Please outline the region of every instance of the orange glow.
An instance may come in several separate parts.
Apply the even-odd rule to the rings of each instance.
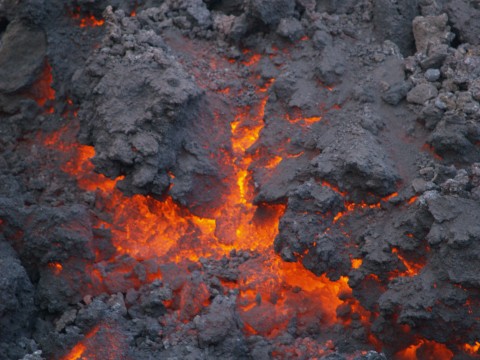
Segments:
[[[361,264],[362,266],[363,260],[361,259],[352,259],[351,262],[352,269],[356,269],[360,268]]]
[[[49,63],[46,62],[42,73],[36,82],[32,86],[32,93],[35,100],[40,107],[44,107],[47,103],[47,102],[55,100],[56,91],[52,88],[53,80],[52,69]],[[45,110],[48,113],[53,113],[54,109],[51,107]]]
[[[412,262],[407,261],[403,256],[399,254],[399,250],[396,248],[392,248],[392,253],[396,255],[406,268],[407,269],[406,274],[408,276],[416,276],[420,272],[423,267],[424,266],[420,264],[416,264]]]
[[[345,206],[346,210],[344,211],[339,212],[334,216],[333,221],[335,223],[340,219],[345,216],[349,214],[357,209],[377,209],[381,208],[381,203],[372,204],[368,204],[364,202],[359,203],[345,202],[344,206]]]
[[[343,196],[343,197],[347,195],[347,193],[346,192],[342,192],[338,187],[334,186],[331,184],[325,181],[322,181],[322,186],[325,186],[330,188],[330,189]]]
[[[444,344],[436,343],[437,342],[421,339],[416,345],[412,345],[405,349],[396,353],[393,358],[397,360],[449,360],[453,358],[453,354]]]
[[[288,113],[285,114],[285,118],[288,122],[292,124],[296,124],[298,123],[304,126],[308,126],[320,121],[321,121],[322,117],[320,116],[304,117],[301,112],[300,109],[296,108],[291,111],[292,115]]]
[[[333,325],[337,321],[336,314],[336,308],[344,302],[339,299],[339,294],[351,292],[348,283],[348,278],[344,277],[337,281],[331,281],[324,275],[318,277],[307,270],[299,263],[292,263],[284,262],[275,255],[272,250],[267,250],[267,259],[257,259],[254,265],[246,264],[241,266],[240,293],[238,300],[240,312],[240,316],[245,324],[248,324],[249,334],[259,334],[272,338],[286,329],[291,318],[295,317],[304,326],[308,327],[320,323],[327,326]],[[258,303],[257,299],[262,299]]]
[[[92,15],[89,16],[84,18],[83,17],[80,21],[80,25],[78,25],[82,28],[87,27],[98,27],[103,26],[105,21],[102,19],[97,19]]]
[[[83,359],[83,355],[86,349],[86,346],[81,342],[77,344],[72,349],[69,354],[62,358],[62,360],[79,360]]]
[[[263,166],[268,169],[272,169],[276,168],[279,163],[283,160],[282,157],[276,156],[274,156]]]
[[[410,205],[414,203],[418,198],[418,196],[415,196],[411,197],[409,200],[408,198],[407,204]]]
[[[63,269],[63,267],[60,263],[56,262],[50,262],[49,264],[48,262],[48,267],[53,271],[55,275],[59,275]]]
[[[437,160],[443,160],[443,158],[435,152],[435,150],[430,144],[426,143],[420,148],[424,151],[428,152]]]
[[[99,326],[97,326],[86,335],[84,340],[76,344],[71,350],[68,354],[61,358],[61,360],[83,360],[84,358],[83,356],[86,350],[87,350],[87,346],[85,345],[85,341],[95,336],[99,329]]]
[[[261,59],[261,55],[257,54],[253,54],[249,59],[243,62],[244,65],[248,67],[251,66],[256,65]]]
[[[475,344],[472,345],[468,344],[464,344],[463,348],[465,351],[466,352],[473,355],[478,355],[480,350],[480,342],[476,340]]]
[[[382,201],[386,202],[393,198],[398,197],[399,193],[398,195],[398,192],[395,192],[381,199]]]
[[[308,117],[303,119],[306,124],[309,125],[310,125],[317,122],[321,120],[323,118],[320,116],[316,117]]]
[[[99,27],[103,26],[105,22],[104,19],[97,19],[94,15],[90,14],[83,17],[81,16],[80,11],[81,11],[79,7],[78,7],[74,10],[76,11],[71,11],[70,14],[71,18],[75,19],[76,20],[80,20],[79,25],[80,28],[91,27]]]
[[[302,151],[296,154],[287,154],[286,157],[289,158],[297,158],[304,154],[306,152]]]
[[[226,88],[216,91],[221,94],[226,95],[230,94],[230,88],[226,87]]]
[[[74,143],[72,129],[64,128],[52,134],[43,136],[43,144],[50,149],[55,149],[64,156],[62,170],[76,179],[78,186],[87,191],[95,192],[95,205],[105,216],[96,222],[96,227],[108,229],[112,235],[111,240],[117,255],[127,255],[139,261],[156,259],[157,264],[176,263],[179,268],[189,261],[197,262],[201,257],[221,258],[229,255],[232,250],[246,250],[259,254],[239,266],[238,280],[224,287],[238,289],[238,312],[245,326],[245,333],[274,337],[285,331],[292,318],[298,319],[298,326],[306,331],[321,324],[331,326],[337,322],[336,308],[345,302],[339,298],[340,294],[351,293],[346,276],[336,281],[329,280],[325,275],[318,277],[306,269],[302,264],[285,262],[274,252],[272,244],[278,232],[279,221],[286,209],[285,204],[259,205],[253,204],[255,193],[249,168],[258,161],[267,169],[272,170],[282,161],[282,157],[274,155],[264,159],[256,157],[252,147],[257,141],[263,128],[265,111],[268,101],[268,90],[275,80],[268,80],[265,84],[257,85],[258,79],[252,76],[250,80],[258,99],[257,104],[235,108],[233,120],[230,124],[230,143],[225,144],[226,151],[218,157],[219,166],[227,173],[224,184],[228,190],[223,193],[220,206],[212,210],[208,218],[196,215],[178,204],[169,195],[162,201],[143,195],[126,196],[115,187],[122,177],[112,180],[94,172],[94,167],[90,160],[95,156],[94,148]],[[203,283],[194,288],[187,281],[175,295],[173,300],[166,300],[164,305],[182,321],[189,321],[210,304],[208,288]],[[124,277],[132,270],[122,263],[110,275],[106,275],[93,265],[89,269],[92,281],[101,291],[103,283]],[[86,355],[90,348],[81,341],[65,359],[72,360]],[[381,205],[345,203],[346,212],[359,208],[376,208]],[[162,271],[155,270],[145,276],[149,280],[169,277]],[[352,308],[361,315],[362,320],[368,316],[352,299]],[[253,65],[262,59],[259,55],[252,55],[247,66]],[[217,96],[237,96],[230,91],[217,92]],[[334,186],[324,183],[339,194],[344,194]],[[321,117],[311,118],[318,122]],[[174,174],[168,173],[173,180]]]

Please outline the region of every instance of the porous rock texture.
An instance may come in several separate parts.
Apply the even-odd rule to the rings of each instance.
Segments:
[[[124,358],[267,359],[271,358],[372,359],[394,358],[410,346],[419,346],[418,359],[432,341],[457,360],[477,357],[464,346],[479,341],[480,233],[477,216],[480,211],[480,49],[479,10],[476,1],[417,0],[401,1],[230,0],[66,1],[0,1],[0,269],[4,275],[0,283],[0,352],[7,359],[59,359],[81,341],[87,343],[85,357],[106,358],[113,349]],[[68,157],[92,145],[94,171],[116,181],[116,190],[128,196],[145,196],[156,202],[169,197],[194,215],[205,215],[209,221],[229,191],[226,185],[239,163],[230,137],[237,109],[249,109],[246,118],[261,115],[262,130],[246,153],[253,159],[248,165],[254,206],[285,206],[272,247],[281,262],[299,262],[315,275],[337,282],[347,278],[352,293],[341,293],[334,326],[315,313],[311,323],[302,318],[309,304],[305,302],[277,333],[269,321],[280,317],[272,310],[284,300],[256,293],[251,317],[259,318],[267,336],[246,326],[239,285],[247,282],[245,272],[259,264],[264,253],[235,249],[223,257],[198,257],[198,261],[163,262],[159,257],[137,258],[124,253],[112,237],[112,217],[98,190],[86,189],[70,175],[76,162]],[[54,89],[54,97],[37,101],[43,85]],[[255,113],[258,100],[266,99],[262,112]],[[302,287],[290,287],[288,291],[302,296]],[[269,166],[266,159],[280,157],[276,166]],[[185,235],[200,242],[198,232]],[[78,110],[78,123],[70,125]],[[228,93],[242,94],[232,100]]]

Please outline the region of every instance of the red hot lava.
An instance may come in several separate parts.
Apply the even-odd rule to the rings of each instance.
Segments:
[[[244,325],[244,334],[274,338],[284,333],[293,318],[297,320],[299,328],[306,332],[313,328],[331,327],[337,323],[349,328],[352,319],[338,314],[340,308],[349,306],[351,314],[357,314],[363,324],[368,328],[374,315],[363,309],[352,296],[347,276],[331,282],[326,276],[316,277],[300,264],[283,262],[273,251],[273,241],[278,232],[278,224],[285,211],[285,205],[257,205],[253,204],[254,192],[250,169],[258,159],[259,153],[249,151],[259,138],[264,124],[265,107],[268,103],[268,88],[275,82],[272,78],[264,84],[256,87],[257,105],[238,107],[230,126],[231,151],[220,165],[235,175],[228,180],[228,190],[221,204],[210,218],[197,216],[177,204],[169,196],[162,202],[147,196],[138,195],[127,197],[115,187],[120,178],[111,180],[95,172],[90,160],[95,154],[94,148],[71,142],[76,129],[67,127],[43,138],[43,145],[65,156],[62,170],[74,177],[80,189],[97,193],[97,207],[104,213],[112,215],[110,220],[98,220],[97,227],[110,229],[117,255],[128,255],[139,261],[153,260],[159,263],[176,263],[180,272],[188,262],[198,262],[201,257],[223,258],[233,251],[245,250],[259,255],[240,266],[240,276],[236,282],[225,282],[224,286],[239,289],[237,307]],[[62,359],[69,360],[88,358],[99,358],[98,345],[103,341],[113,345],[105,359],[113,359],[122,354],[123,341],[109,324],[99,324]],[[210,305],[208,289],[203,283],[194,289],[187,284],[176,294],[178,298],[165,303],[170,312],[177,312],[183,321],[188,321]],[[399,360],[409,360],[426,358],[451,359],[453,355],[445,346],[421,338],[417,343],[397,353],[394,357]],[[100,270],[99,264],[103,261],[102,254],[97,253],[96,263],[89,267],[94,286],[86,291],[96,294],[105,291],[105,284],[113,279]],[[399,195],[394,192],[376,204],[357,204],[345,202],[345,210],[332,217],[334,223],[347,214],[358,209],[380,209],[382,203]],[[47,100],[53,100],[55,93],[50,86],[52,82],[51,70],[48,65],[44,82],[48,84],[38,101],[43,106]],[[322,120],[322,116],[291,118],[287,116],[289,123],[307,126]],[[415,276],[420,268],[404,259],[397,249],[392,249],[407,269],[405,275]],[[240,64],[228,61],[233,70],[238,66],[253,67],[261,60],[261,55],[254,54]],[[289,155],[277,156],[263,161],[265,168],[273,171]],[[319,356],[328,354],[334,347],[330,340],[323,345],[309,344]],[[168,276],[157,270],[147,273],[146,281],[161,279],[168,280]],[[49,268],[60,277],[68,264],[50,263]],[[217,93],[229,100],[240,95],[228,88]],[[103,21],[94,19],[90,21],[82,19],[80,26],[101,26]],[[188,296],[196,298],[193,309],[185,310],[185,300]],[[131,270],[117,265],[115,270],[120,277]],[[353,270],[361,267],[362,259],[351,259]],[[465,351],[472,352],[478,350],[476,345],[465,345]],[[382,345],[370,334],[370,342],[378,348]],[[139,279],[128,286],[141,286]],[[343,196],[347,195],[330,185],[326,184]],[[416,198],[411,198],[407,204],[413,203]]]
[[[79,187],[87,191],[95,191],[101,200],[104,213],[111,213],[112,221],[100,221],[98,226],[111,229],[112,241],[118,254],[127,254],[138,260],[156,259],[162,262],[173,262],[180,265],[188,261],[197,262],[201,256],[220,258],[227,255],[233,250],[246,250],[260,254],[257,258],[242,265],[238,282],[226,285],[239,288],[238,309],[244,324],[246,334],[259,334],[273,338],[285,331],[292,318],[296,318],[304,329],[321,326],[331,326],[338,322],[336,310],[344,301],[339,298],[351,293],[346,276],[335,282],[328,280],[325,276],[317,277],[297,263],[285,263],[273,252],[273,241],[278,232],[278,223],[285,210],[285,205],[253,205],[254,192],[249,168],[253,163],[255,154],[249,154],[248,149],[258,141],[263,125],[265,107],[268,101],[268,87],[272,84],[273,79],[255,90],[260,102],[254,107],[239,107],[231,124],[231,153],[221,166],[233,166],[234,177],[229,182],[229,191],[212,218],[199,217],[178,205],[169,197],[162,203],[147,196],[136,195],[128,198],[115,188],[117,180],[111,180],[93,172],[93,166],[89,160],[95,155],[92,147],[70,143],[73,130],[65,128],[44,138],[44,145],[68,155],[62,170],[76,178]],[[78,359],[89,351],[90,338],[96,336],[96,332],[91,332],[83,342],[76,345],[64,359]],[[108,281],[94,264],[90,271],[99,292],[103,290],[103,282]],[[276,156],[269,161],[268,168],[274,169],[284,158]],[[189,315],[198,313],[209,304],[207,292],[199,308]],[[261,55],[254,55],[243,65],[254,66],[259,60]],[[163,277],[159,272],[147,274],[148,281]],[[61,264],[52,264],[52,270],[60,275]],[[125,273],[128,269],[117,268],[116,272]],[[223,96],[235,96],[224,91]],[[171,311],[182,311],[180,302],[179,308]]]

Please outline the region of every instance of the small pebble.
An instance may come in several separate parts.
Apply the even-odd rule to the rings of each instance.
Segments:
[[[425,73],[425,77],[429,82],[433,82],[438,80],[440,77],[440,70],[436,69],[428,69]]]

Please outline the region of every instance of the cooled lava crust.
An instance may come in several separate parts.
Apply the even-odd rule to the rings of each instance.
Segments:
[[[459,360],[480,357],[480,4],[467,0],[343,0],[76,0],[0,0],[0,360],[200,359]]]

